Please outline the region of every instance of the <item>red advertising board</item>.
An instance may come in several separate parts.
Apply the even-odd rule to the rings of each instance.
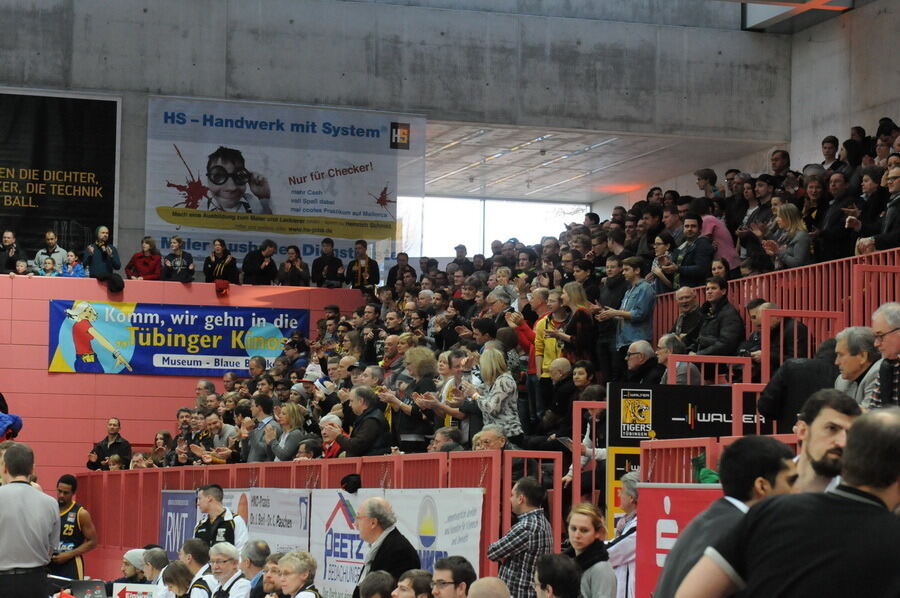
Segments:
[[[703,511],[713,502],[722,497],[721,487],[717,484],[676,484],[646,483],[638,485],[640,499],[638,505],[638,519],[636,549],[636,598],[650,598],[663,567],[668,553],[674,545],[681,531],[685,529],[694,517]]]

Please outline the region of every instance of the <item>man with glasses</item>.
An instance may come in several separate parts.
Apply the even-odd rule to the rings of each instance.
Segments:
[[[900,167],[894,166],[887,172],[886,180],[890,196],[885,214],[881,221],[881,234],[859,239],[856,246],[858,253],[867,253],[877,250],[883,250],[900,246]]]
[[[218,589],[213,593],[214,598],[249,598],[251,587],[250,581],[245,578],[239,567],[239,553],[235,546],[227,542],[220,542],[210,547],[210,564],[214,578],[218,584]]]
[[[900,404],[900,303],[891,302],[884,304],[875,311],[872,318],[872,329],[874,333],[875,346],[880,352],[883,358],[878,375],[878,385],[868,405],[871,409]]]
[[[250,172],[245,166],[244,158],[240,150],[220,147],[208,156],[207,171],[207,184],[210,194],[206,208],[210,210],[264,214],[272,214],[272,209],[270,202],[270,187],[266,178],[256,173]],[[249,183],[251,193],[245,193]]]
[[[471,586],[477,579],[473,566],[468,560],[461,556],[448,556],[435,561],[431,585],[433,598],[465,598]]]
[[[359,537],[370,546],[359,580],[365,579],[369,572],[383,570],[398,578],[406,571],[420,568],[420,560],[417,551],[396,526],[397,519],[389,502],[382,497],[373,497],[363,501],[358,507],[355,525],[359,532]],[[354,590],[353,598],[359,598],[360,594],[359,585]]]

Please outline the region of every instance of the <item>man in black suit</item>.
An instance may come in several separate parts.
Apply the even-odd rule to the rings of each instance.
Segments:
[[[395,579],[399,579],[400,575],[408,570],[420,568],[420,559],[414,547],[396,527],[397,519],[389,502],[382,497],[372,497],[362,502],[357,511],[356,524],[361,538],[371,546],[367,555],[358,583],[364,579],[369,572],[383,570],[391,574]],[[359,598],[360,593],[358,584],[353,593],[353,598]]]
[[[703,512],[697,516],[679,536],[675,545],[666,558],[664,569],[659,578],[654,594],[654,598],[673,598],[680,584],[702,555],[707,546],[714,544],[738,522],[752,505],[769,496],[789,493],[797,477],[792,451],[787,446],[771,437],[763,436],[744,436],[727,447],[720,458],[719,469],[724,496],[713,503]]]

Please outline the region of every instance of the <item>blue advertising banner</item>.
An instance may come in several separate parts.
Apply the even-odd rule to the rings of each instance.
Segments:
[[[197,521],[196,491],[163,490],[162,495],[159,539],[159,543],[167,552],[170,560],[178,560],[179,551],[185,540],[192,537]]]
[[[96,302],[76,300],[51,300],[50,305],[49,348],[49,372],[60,372],[207,376],[219,376],[228,371],[246,370],[250,356],[262,356],[270,363],[281,354],[284,342],[295,329],[307,330],[309,314],[305,309],[156,304],[127,302]]]

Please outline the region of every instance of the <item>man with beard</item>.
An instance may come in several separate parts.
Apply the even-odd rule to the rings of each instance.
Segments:
[[[795,485],[795,492],[822,492],[837,486],[841,469],[843,451],[846,445],[848,431],[854,420],[862,414],[861,409],[854,399],[842,392],[832,389],[824,389],[816,392],[807,399],[802,408],[795,428],[801,447],[801,453],[797,462],[798,479]]]
[[[68,473],[59,478],[57,486],[57,499],[61,523],[58,548],[51,557],[50,574],[77,579],[84,579],[84,563],[82,555],[96,547],[97,543],[97,533],[89,512],[81,505],[75,502],[73,498],[77,489],[77,479]]]
[[[263,571],[262,581],[251,590],[249,598],[264,598],[271,595],[277,598],[286,598],[286,595],[282,594],[280,588],[280,570],[278,564],[279,560],[286,555],[283,553],[274,553],[267,557]]]

